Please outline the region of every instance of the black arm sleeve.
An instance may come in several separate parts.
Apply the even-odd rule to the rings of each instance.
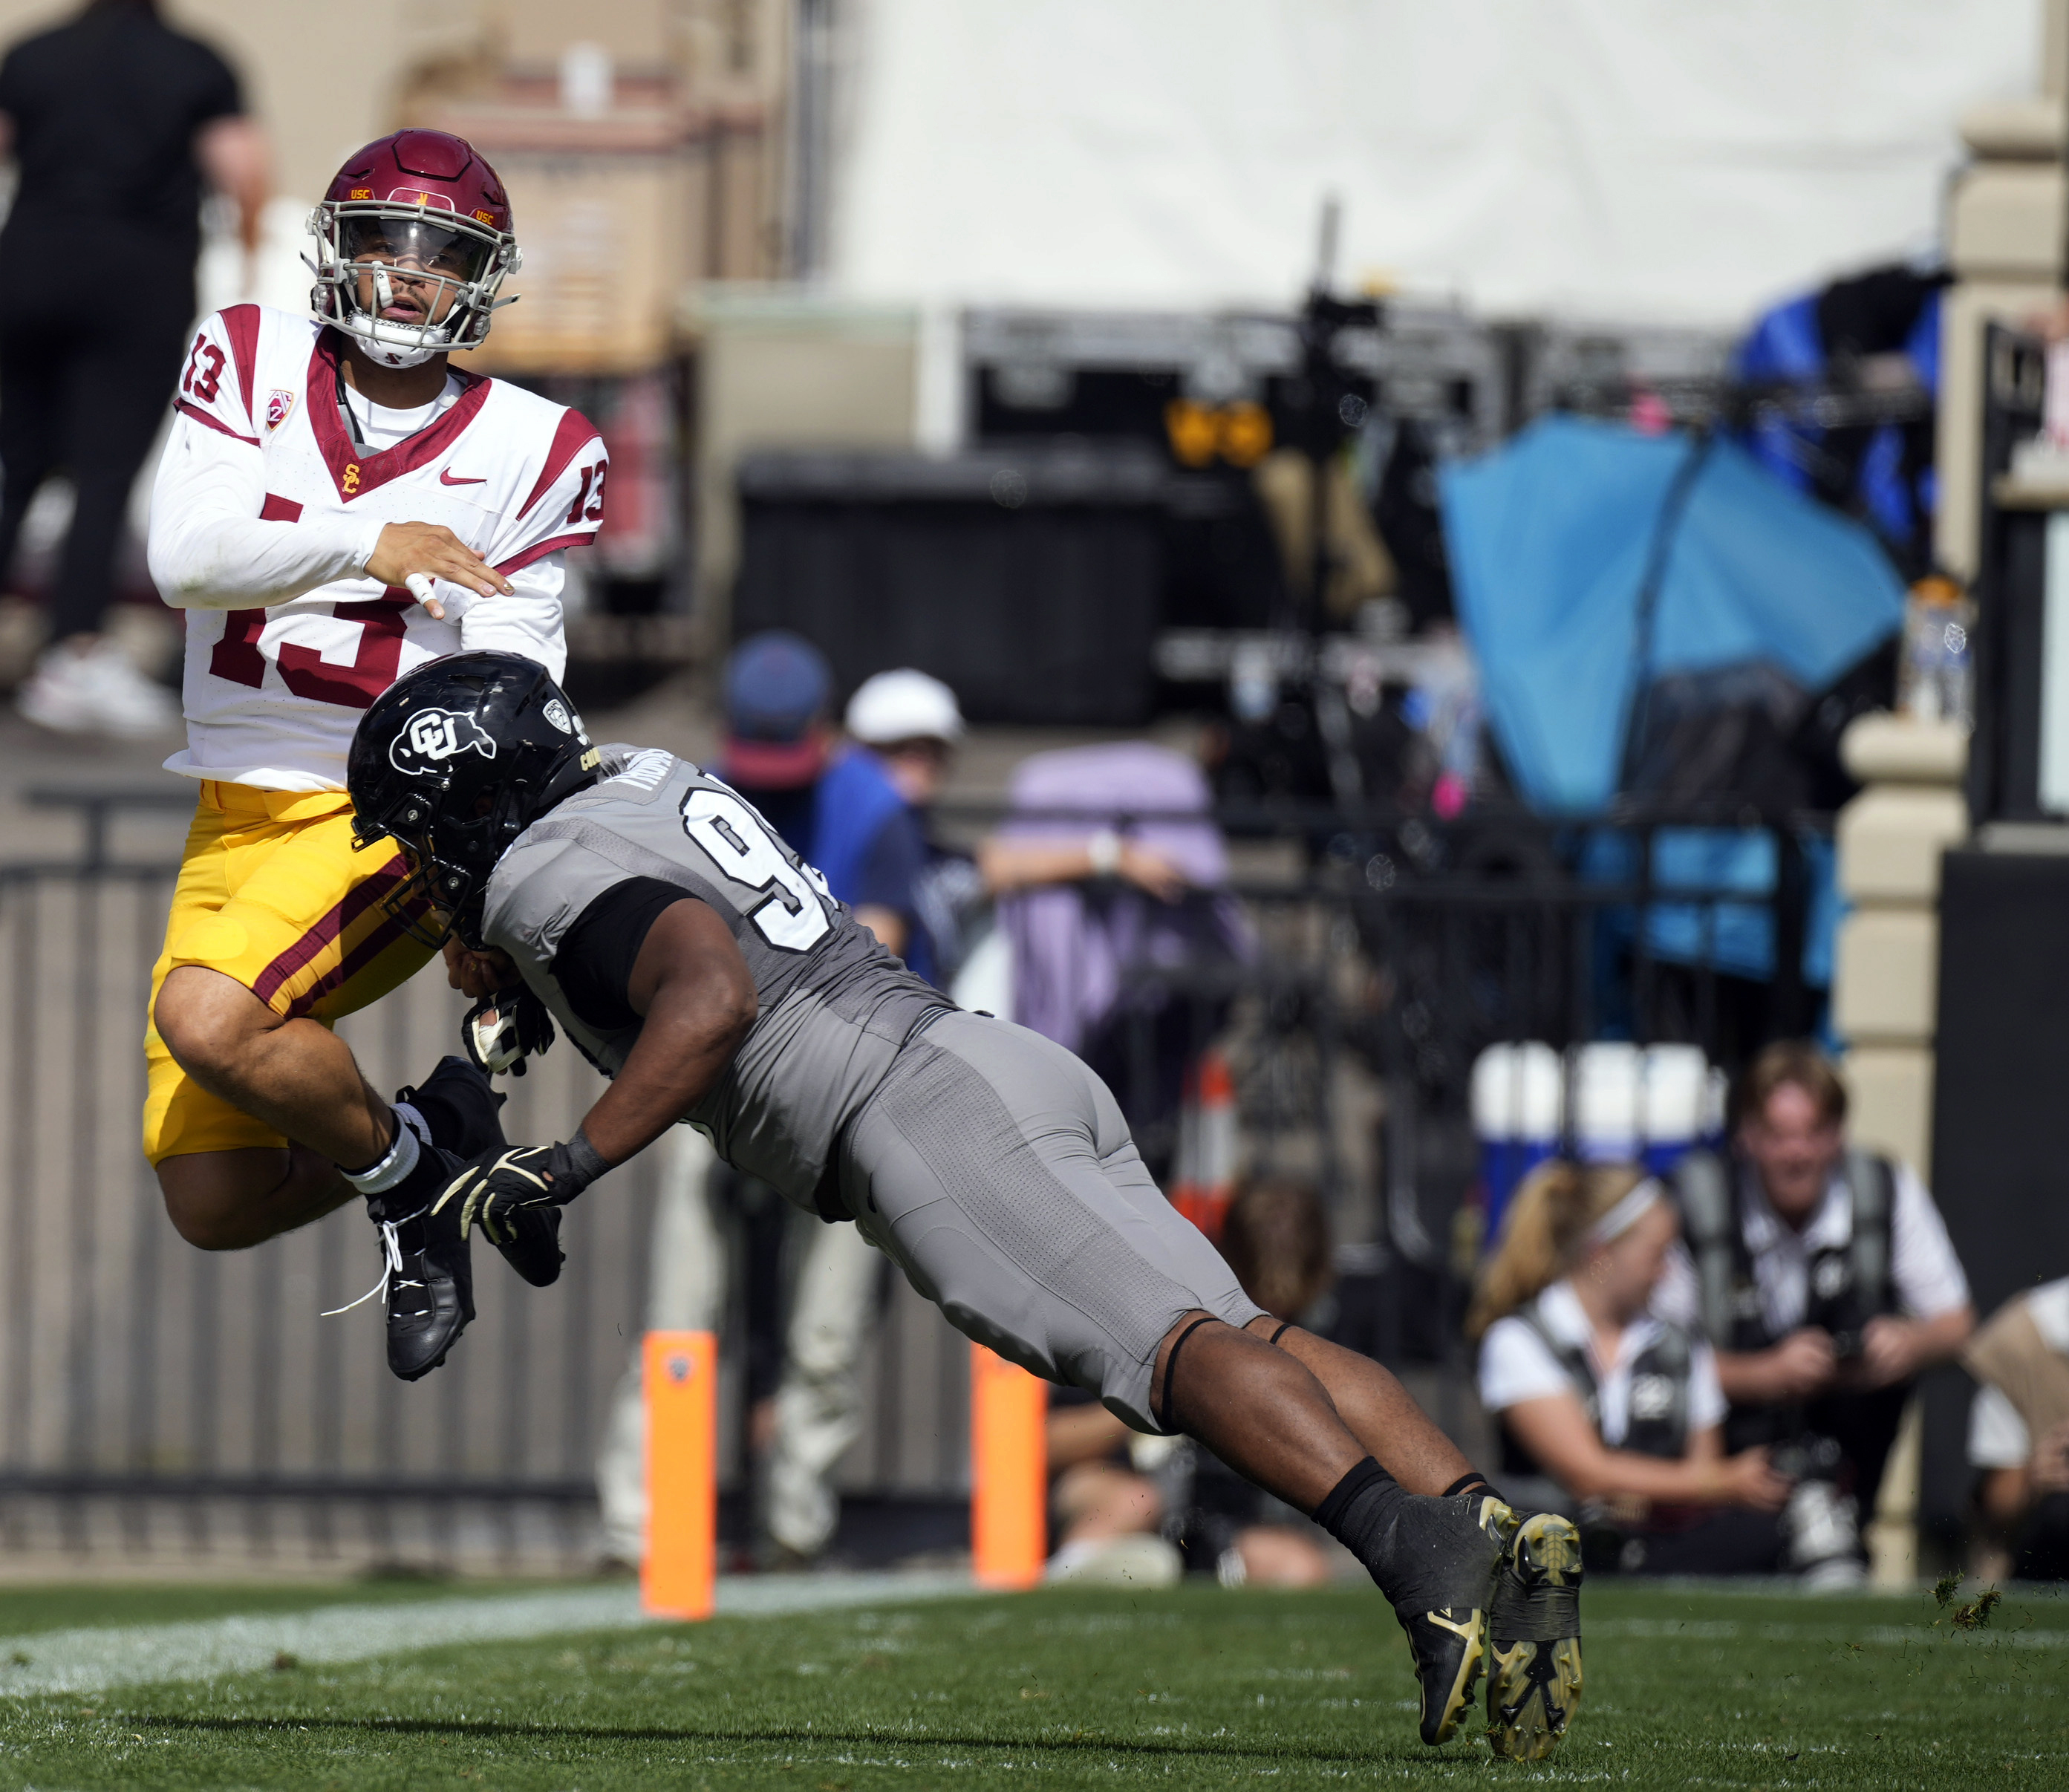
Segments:
[[[629,1002],[629,982],[637,957],[653,924],[663,911],[678,901],[697,899],[684,888],[662,880],[639,876],[616,884],[590,903],[564,934],[550,969],[577,1018],[598,1031],[615,1031],[635,1025],[639,1018]]]

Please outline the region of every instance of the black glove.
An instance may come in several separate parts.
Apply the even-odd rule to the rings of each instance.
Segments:
[[[458,1202],[463,1237],[478,1223],[492,1243],[503,1243],[512,1235],[512,1214],[522,1208],[565,1206],[609,1168],[579,1130],[569,1142],[545,1146],[508,1146],[483,1153],[453,1178],[432,1205],[435,1214]]]
[[[520,1077],[525,1073],[525,1059],[533,1053],[543,1053],[553,1043],[556,1033],[549,1010],[528,987],[521,984],[479,1000],[467,1013],[462,1027],[463,1043],[471,1062],[486,1074],[495,1075],[507,1071]]]

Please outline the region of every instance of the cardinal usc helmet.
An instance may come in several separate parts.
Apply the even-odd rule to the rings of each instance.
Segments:
[[[318,247],[311,306],[316,315],[355,337],[376,361],[397,368],[419,365],[435,353],[477,347],[488,335],[492,310],[515,300],[496,297],[502,280],[521,266],[507,194],[495,171],[465,140],[443,132],[409,129],[373,142],[346,160],[308,222]]]

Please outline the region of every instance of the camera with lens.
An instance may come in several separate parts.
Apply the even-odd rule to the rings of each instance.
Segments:
[[[1774,1467],[1796,1483],[1781,1516],[1785,1563],[1811,1591],[1859,1586],[1866,1578],[1862,1564],[1858,1504],[1852,1494],[1842,1492],[1836,1480],[1843,1455],[1836,1439],[1806,1433],[1774,1447],[1770,1455]]]

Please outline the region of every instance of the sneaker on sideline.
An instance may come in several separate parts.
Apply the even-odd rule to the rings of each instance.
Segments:
[[[168,690],[146,677],[118,645],[104,638],[83,653],[59,644],[44,651],[35,673],[17,693],[16,708],[29,720],[57,732],[140,737],[169,730],[179,720],[179,703]]]

